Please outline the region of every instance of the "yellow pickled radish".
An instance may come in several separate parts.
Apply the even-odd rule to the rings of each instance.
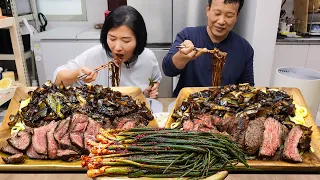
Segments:
[[[305,122],[303,117],[299,115],[297,115],[293,117],[289,116],[289,119],[296,124],[305,125]]]
[[[297,110],[297,111],[303,118],[307,117],[308,114],[307,109],[303,107],[299,107]]]
[[[29,99],[26,99],[22,101],[21,100],[19,111],[21,111],[21,109],[27,106],[30,102],[31,98],[27,98]]]
[[[4,78],[0,80],[0,89],[6,89],[10,88],[12,84],[12,80],[9,78]]]

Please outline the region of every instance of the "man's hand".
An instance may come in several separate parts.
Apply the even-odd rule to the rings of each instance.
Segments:
[[[153,86],[154,87],[148,86],[143,92],[143,94],[147,97],[152,98],[150,99],[155,99],[159,96],[158,95],[159,82],[155,82]]]
[[[195,49],[194,50],[194,45],[190,40],[185,40],[181,45],[186,47],[184,48],[179,48],[179,51],[173,56],[172,61],[174,65],[175,65],[177,69],[184,69],[186,65],[189,61],[193,60],[205,53],[206,48],[201,48],[201,50]]]
[[[179,48],[179,52],[182,59],[189,60],[187,61],[193,60],[205,53],[206,51],[194,49],[194,45],[190,40],[185,40],[181,45],[186,47],[184,48]]]

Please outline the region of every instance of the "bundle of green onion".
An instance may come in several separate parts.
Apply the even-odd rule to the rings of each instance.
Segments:
[[[188,132],[171,129],[134,128],[129,130],[105,130],[101,129],[97,137],[98,142],[88,141],[87,143],[92,146],[89,156],[82,156],[82,166],[88,168],[87,175],[91,178],[101,176],[116,176],[143,177],[162,178],[177,177],[204,178],[212,175],[220,171],[227,171],[236,169],[239,162],[243,164],[242,168],[249,168],[245,159],[245,155],[237,145],[225,135],[201,132]]]

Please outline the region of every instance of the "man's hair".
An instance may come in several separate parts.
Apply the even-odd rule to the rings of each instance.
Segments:
[[[244,2],[244,0],[224,0],[224,3],[227,4],[234,4],[232,3],[236,4],[239,3],[239,7],[238,12],[238,14],[243,6]],[[208,0],[208,4],[210,8],[212,4],[212,0]]]

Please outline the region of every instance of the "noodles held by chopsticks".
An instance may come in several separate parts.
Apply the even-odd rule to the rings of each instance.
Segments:
[[[221,86],[221,80],[222,72],[226,59],[227,53],[225,52],[223,52],[216,48],[213,49],[215,50],[208,50],[208,52],[212,54],[212,86]]]
[[[112,61],[107,65],[109,65],[108,70],[109,71],[108,74],[109,78],[111,79],[112,87],[118,87],[120,86],[120,82],[121,68],[121,64],[119,65],[115,65],[117,64],[113,61]],[[109,72],[111,72],[111,76],[109,76]]]

